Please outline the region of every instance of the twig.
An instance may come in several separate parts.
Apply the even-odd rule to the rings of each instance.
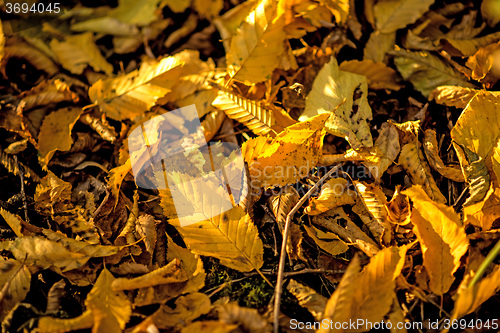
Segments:
[[[323,181],[329,177],[340,168],[340,164],[329,171],[304,195],[288,214],[286,220],[284,229],[283,234],[278,273],[274,296],[274,332],[278,333],[279,329],[279,315],[282,291],[283,280],[284,276],[284,269],[286,257],[286,242],[288,238],[290,229],[291,220],[296,212],[305,202],[309,198],[312,193],[314,193]]]
[[[24,171],[17,158],[17,155],[13,155],[14,159],[14,160],[19,171],[19,174],[21,182],[21,193],[25,218],[26,223],[29,223],[28,213],[27,202],[24,185]]]

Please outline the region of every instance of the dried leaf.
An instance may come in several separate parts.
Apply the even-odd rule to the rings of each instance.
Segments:
[[[87,66],[91,66],[96,71],[102,71],[110,75],[113,71],[113,66],[107,62],[94,42],[94,35],[90,32],[77,35],[67,36],[64,41],[60,42],[54,38],[51,42],[50,46],[64,68],[75,74],[82,74],[84,70]]]
[[[248,85],[253,84],[269,79],[272,72],[279,64],[282,55],[285,51],[285,33],[283,29],[285,21],[283,16],[277,16],[277,2],[270,0],[260,0],[256,7],[251,11],[232,38],[229,52],[226,55],[226,60],[228,65],[227,69],[230,79],[241,81]]]
[[[143,62],[140,68],[128,74],[119,76],[115,78],[102,79],[93,84],[88,91],[89,97],[107,116],[115,120],[132,119],[140,115],[154,105],[158,98],[162,97],[172,90],[175,82],[172,78],[176,76],[183,63],[172,57],[166,57],[157,62]]]
[[[291,279],[287,286],[288,291],[294,295],[297,299],[302,307],[304,307],[313,315],[316,320],[320,320],[323,316],[323,312],[325,308],[327,302],[326,298],[322,296],[312,289],[292,279]]]
[[[306,176],[311,168],[317,165],[322,147],[322,139],[324,135],[323,127],[330,114],[322,114],[305,121],[290,126],[280,133],[271,141],[266,138],[261,138],[251,139],[244,143],[242,147],[242,155],[248,164],[251,177],[255,182],[253,186],[268,188],[274,186],[281,186],[293,183]]]
[[[375,156],[381,157],[377,160],[374,158],[365,158],[362,163],[368,168],[370,175],[374,177],[375,181],[378,183],[385,172],[396,159],[400,152],[400,145],[398,132],[394,125],[389,123],[384,123],[382,125],[374,146]]]
[[[429,276],[429,287],[432,292],[438,295],[442,295],[448,291],[452,284],[455,278],[453,275],[460,265],[460,259],[467,252],[469,244],[464,230],[461,224],[459,215],[454,212],[453,208],[434,201],[425,193],[421,186],[416,185],[403,192],[412,199],[414,208],[412,212],[411,220],[414,226],[414,231],[421,245],[423,256],[423,264]]]
[[[423,185],[426,192],[433,200],[443,203],[446,202],[446,198],[442,194],[436,184],[430,172],[429,166],[427,164],[423,159],[422,154],[415,143],[408,143],[402,147],[398,163],[405,169],[410,176],[413,184],[418,185]]]
[[[82,112],[82,108],[73,107],[68,108],[63,108],[53,112],[46,116],[40,129],[40,133],[38,138],[39,144],[39,148],[40,162],[46,167],[56,150],[65,151],[69,150],[72,146],[73,140],[71,136],[71,132]]]
[[[390,1],[380,1],[375,4],[374,11],[376,26],[379,31],[383,33],[390,33],[400,29],[404,28],[408,25],[413,23],[419,19],[429,8],[434,2],[434,0],[427,0],[423,1],[415,0],[392,0]]]
[[[454,181],[459,182],[464,182],[465,180],[461,169],[457,166],[445,166],[443,162],[439,156],[437,139],[436,138],[436,132],[430,128],[425,131],[424,143],[423,144],[425,154],[430,165],[433,169],[437,171],[443,176]]]
[[[418,91],[419,91],[427,98],[436,87],[444,85],[455,85],[465,87],[473,87],[462,74],[446,63],[438,57],[426,51],[416,52],[412,52],[404,50],[399,50],[392,52],[395,56],[394,61],[398,70],[404,79],[410,81]]]
[[[68,85],[64,82],[58,79],[54,79],[49,81],[44,81],[30,90],[22,93],[19,97],[22,97],[22,101],[24,102],[24,110],[26,110],[39,106],[47,105],[53,103],[57,103],[65,101],[70,101],[77,102],[79,98],[75,93],[71,91]]]
[[[430,96],[429,99],[434,99],[437,103],[458,108],[464,109],[472,98],[477,94],[480,90],[468,88],[457,86],[440,86],[435,89]],[[487,92],[496,95],[498,93],[493,92]]]
[[[383,63],[385,59],[386,54],[394,49],[394,45],[396,40],[396,32],[388,33],[382,33],[377,30],[372,32],[369,39],[366,44],[364,49],[364,53],[363,60],[371,60],[378,63]]]
[[[380,62],[375,62],[371,60],[351,60],[342,62],[339,66],[340,70],[360,75],[366,75],[368,86],[373,89],[384,89],[399,90],[401,87],[396,81],[397,72],[391,68]]]
[[[10,310],[19,303],[24,300],[30,288],[31,278],[31,273],[27,266],[21,264],[22,260],[18,261],[10,259],[6,260],[0,256],[0,272],[3,272],[0,276],[0,320],[3,320]]]
[[[318,114],[327,114],[331,115],[329,119],[325,124],[326,129],[331,134],[345,138],[354,149],[365,147],[372,147],[373,143],[369,127],[367,121],[372,118],[372,113],[367,98],[367,84],[366,77],[340,70],[336,60],[332,59],[329,63],[324,66],[315,78],[312,88],[306,99],[306,107],[303,114],[298,120],[303,121]]]
[[[347,180],[342,178],[333,178],[323,184],[318,198],[311,198],[308,205],[304,210],[304,213],[311,215],[318,215],[338,206],[349,205],[353,205],[355,202],[355,193],[349,189]]]
[[[265,135],[272,131],[275,132],[271,128],[275,123],[274,115],[272,111],[263,107],[260,103],[244,98],[225,90],[219,90],[218,96],[212,103],[213,106],[222,111],[230,118],[238,121],[245,125],[257,135]]]
[[[486,194],[483,200],[470,205],[464,207],[465,222],[480,227],[485,231],[490,230],[494,223],[500,216],[500,187],[495,182],[490,188]]]
[[[256,309],[245,308],[239,306],[234,302],[233,302],[215,307],[218,313],[220,321],[227,324],[238,324],[243,331],[250,332],[265,332],[270,330],[267,321],[260,315]]]
[[[333,256],[335,256],[345,252],[348,250],[348,245],[343,241],[339,237],[333,233],[329,232],[324,232],[318,229],[313,226],[309,227],[307,226],[303,226],[309,236],[313,239],[317,246],[324,250],[326,252]]]
[[[411,214],[410,205],[408,197],[400,192],[400,187],[399,184],[396,188],[392,198],[386,205],[387,209],[388,217],[389,222],[400,225],[405,225],[409,223]]]

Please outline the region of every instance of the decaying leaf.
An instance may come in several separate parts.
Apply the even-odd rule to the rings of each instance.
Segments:
[[[445,203],[446,199],[440,191],[435,182],[435,181],[430,172],[430,168],[423,159],[423,155],[415,143],[408,143],[402,147],[399,159],[399,164],[407,171],[411,178],[413,184],[419,185],[423,185],[426,192],[432,199],[438,202]]]
[[[266,138],[258,138],[249,140],[242,145],[242,154],[249,166],[250,175],[252,179],[259,183],[259,187],[264,187],[281,186],[293,183],[306,176],[310,169],[317,165],[322,147],[322,139],[324,135],[323,127],[330,114],[322,114],[315,117],[288,127],[271,141]]]
[[[304,210],[305,213],[311,215],[317,215],[323,213],[332,208],[344,205],[353,205],[355,202],[355,193],[351,190],[349,188],[347,180],[342,178],[334,178],[324,183],[318,198],[311,198],[308,206]]]
[[[0,290],[0,320],[2,320],[15,305],[24,300],[30,288],[31,277],[31,273],[27,266],[21,263],[23,261],[18,261],[11,259],[0,258],[0,282],[1,289]]]
[[[318,114],[332,114],[325,124],[325,126],[329,133],[345,138],[353,148],[372,147],[373,143],[372,138],[367,121],[372,118],[372,112],[367,99],[367,82],[366,77],[340,70],[336,60],[332,59],[329,63],[324,66],[315,78],[311,92],[307,95],[306,102],[306,107],[303,114],[298,120],[303,121]]]
[[[459,215],[454,212],[453,208],[434,201],[427,195],[421,186],[415,185],[402,193],[409,196],[413,203],[413,207],[411,219],[414,226],[414,231],[420,243],[422,249],[424,265],[429,276],[429,287],[436,295],[441,295],[447,292],[455,279],[453,275],[459,266],[461,257],[467,252],[468,246],[468,241],[464,230],[461,224]]]
[[[325,308],[327,302],[326,298],[322,296],[312,289],[292,279],[291,279],[286,288],[298,299],[300,305],[304,307],[309,310],[314,317],[319,321],[323,316],[323,312]]]
[[[313,226],[303,226],[307,233],[321,249],[333,256],[338,255],[347,251],[349,246],[343,241],[339,237],[333,233],[329,232],[324,232]]]
[[[387,215],[389,222],[400,225],[404,225],[409,223],[411,214],[410,205],[408,197],[400,192],[400,185],[396,189],[392,198],[386,205],[387,209]]]
[[[455,166],[445,166],[439,155],[437,139],[436,138],[436,132],[431,129],[426,129],[423,146],[427,159],[427,160],[432,168],[440,173],[441,175],[454,181],[461,182],[465,181],[463,176],[462,171],[459,167]]]

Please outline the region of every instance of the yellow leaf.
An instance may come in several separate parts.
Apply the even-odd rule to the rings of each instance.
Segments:
[[[75,23],[71,25],[71,31],[82,32],[86,31],[98,33],[108,34],[116,36],[135,36],[139,35],[139,29],[134,25],[125,23],[113,17],[106,16],[104,17],[93,18],[85,21]]]
[[[472,98],[477,94],[480,90],[468,88],[457,86],[441,86],[436,88],[435,88],[429,98],[430,99],[434,99],[437,103],[458,108],[464,109]],[[487,93],[497,96],[498,92],[491,92],[491,91]]]
[[[496,96],[483,92],[479,92],[469,103],[462,113],[455,126],[451,132],[451,136],[454,142],[475,154],[485,163],[491,176],[500,179],[500,160],[498,156],[500,141],[500,105]],[[463,169],[467,167],[467,161],[460,157],[464,155],[456,151]],[[468,183],[471,180],[467,178]],[[480,196],[479,200],[483,199]]]
[[[485,83],[486,87],[490,86],[496,82],[500,76],[498,59],[500,56],[500,43],[496,43],[481,48],[472,56],[466,61],[466,66],[472,70],[471,78]],[[487,78],[491,76],[490,80],[494,82],[488,82]]]
[[[429,8],[434,2],[434,0],[384,0],[376,3],[374,7],[374,15],[377,29],[383,33],[389,33],[404,28],[408,25],[413,23],[419,19]]]
[[[500,5],[498,1],[494,0],[483,0],[481,4],[481,13],[488,23],[489,26],[493,27],[497,25],[500,21]]]
[[[387,245],[391,243],[392,234],[391,226],[388,220],[387,211],[385,207],[386,203],[387,203],[385,195],[379,186],[373,185],[358,181],[355,181],[354,184],[360,196],[361,201],[368,212],[374,219],[374,221],[369,223],[368,224],[364,221],[367,226],[378,242]]]
[[[94,41],[93,33],[89,32],[83,34],[68,36],[61,42],[55,39],[51,40],[50,47],[60,61],[62,66],[74,74],[82,74],[84,70],[87,66],[91,66],[96,71],[102,71],[107,74],[111,74],[113,71],[113,66],[107,62],[96,45]]]
[[[73,140],[71,134],[73,127],[82,113],[82,108],[70,107],[68,108],[63,108],[53,112],[44,118],[38,138],[39,146],[38,152],[40,161],[45,168],[56,150],[65,151],[70,150]]]
[[[130,290],[154,286],[162,284],[177,283],[186,281],[187,277],[185,273],[181,268],[179,259],[174,259],[165,266],[148,273],[135,278],[127,279],[129,278],[118,278],[114,280],[111,286],[114,290]]]
[[[17,215],[15,215],[4,209],[0,207],[0,214],[4,219],[5,221],[12,230],[18,237],[22,237],[23,235],[22,230],[23,232],[22,219]]]
[[[338,255],[347,251],[349,246],[343,241],[339,237],[333,233],[329,232],[324,232],[312,226],[311,227],[304,225],[304,228],[309,236],[313,239],[317,246],[318,246],[326,252],[334,256]]]
[[[256,0],[250,0],[241,3],[238,5],[232,8],[219,17],[214,19],[213,23],[219,31],[226,54],[230,52],[231,37],[237,33],[237,29],[249,14],[254,7],[257,2]]]
[[[414,208],[412,212],[411,220],[414,225],[414,231],[421,245],[423,256],[423,264],[429,276],[429,287],[432,292],[438,295],[442,295],[448,291],[455,279],[453,275],[460,265],[460,259],[468,250],[468,240],[460,221],[460,216],[454,212],[453,208],[440,203],[432,201],[420,186],[413,186],[402,193],[409,196],[413,203]]]
[[[193,293],[185,296],[181,296],[176,300],[174,309],[166,305],[161,305],[157,311],[151,315],[151,319],[158,328],[163,330],[168,329],[172,330],[181,328],[187,324],[191,323],[195,319],[202,315],[207,314],[211,308],[211,301],[207,295],[200,293]]]
[[[491,297],[495,295],[500,288],[500,266],[496,265],[492,273],[480,280],[480,282],[471,287],[466,286],[470,279],[465,279],[459,288],[453,311],[450,320],[460,319],[462,317],[474,311],[483,303]]]
[[[433,169],[437,171],[443,176],[454,181],[459,182],[464,182],[465,180],[460,167],[456,166],[445,166],[439,155],[438,149],[438,145],[436,137],[436,132],[430,128],[425,131],[424,143],[423,144],[425,154],[430,165]]]
[[[349,189],[347,180],[342,178],[334,178],[329,180],[324,184],[323,184],[318,198],[311,198],[308,205],[304,210],[304,213],[311,215],[317,215],[335,207],[346,205],[353,205],[355,202],[355,194]]]
[[[186,9],[190,7],[192,0],[162,0],[160,7],[162,7],[166,4],[173,12],[177,13],[181,13],[185,11]]]
[[[309,170],[317,165],[322,147],[324,132],[323,127],[330,114],[322,114],[305,121],[290,126],[280,133],[271,141],[267,138],[259,138],[251,139],[244,143],[242,147],[242,155],[248,164],[251,177],[254,182],[253,186],[268,188],[274,186],[281,186],[294,183],[308,174]]]
[[[402,147],[398,163],[405,169],[410,176],[413,184],[419,185],[423,185],[426,192],[432,199],[438,202],[445,203],[446,199],[440,191],[435,182],[430,172],[429,166],[427,164],[423,159],[422,154],[415,143],[408,143]]]
[[[374,323],[381,321],[390,310],[395,296],[396,279],[400,274],[405,261],[406,246],[400,247],[392,247],[381,250],[378,254],[371,258],[369,263],[355,280],[350,282],[356,285],[353,297],[352,320],[364,319],[365,321]],[[355,332],[360,332],[365,331],[362,329]]]
[[[224,4],[223,0],[208,1],[202,0],[194,0],[193,5],[194,9],[198,12],[201,18],[213,19],[213,18],[218,16],[219,12],[223,9]]]
[[[111,191],[115,200],[115,206],[118,201],[119,197],[119,193],[121,185],[126,175],[130,172],[132,168],[131,166],[130,159],[126,159],[128,160],[122,165],[114,168],[109,171],[109,179],[108,183],[111,188]]]
[[[184,226],[172,221],[182,236],[185,242],[193,253],[214,257],[220,260],[221,264],[243,272],[247,272],[261,267],[263,263],[263,246],[258,234],[258,230],[251,220],[249,216],[245,214],[242,208],[237,206],[227,211],[222,213],[211,218]],[[220,207],[214,203],[214,209],[220,211]]]
[[[323,312],[325,308],[327,302],[326,298],[319,294],[314,290],[292,279],[291,279],[287,286],[288,291],[294,295],[297,299],[300,305],[305,308],[313,315],[316,320],[320,320],[323,316]]]
[[[400,145],[398,132],[394,125],[389,123],[384,123],[379,131],[379,135],[375,142],[374,149],[376,156],[381,157],[377,160],[373,160],[367,159],[362,162],[369,170],[376,182],[379,182],[381,178],[389,166],[393,163],[400,152]]]
[[[441,39],[441,45],[447,46],[448,44],[452,46],[452,50],[449,52],[455,51],[453,55],[465,57],[469,57],[475,54],[480,48],[499,41],[500,39],[500,32],[496,32],[491,34],[476,38],[471,39],[467,39],[449,38]]]
[[[253,84],[269,79],[273,70],[279,65],[282,54],[285,52],[285,47],[284,16],[277,16],[277,2],[270,0],[260,0],[256,7],[252,10],[238,29],[236,35],[232,36],[230,51],[226,53],[227,68],[230,79],[241,81],[248,85]]]
[[[396,224],[401,225],[405,225],[409,223],[411,214],[410,205],[408,197],[400,192],[400,188],[399,184],[396,188],[392,198],[386,205],[388,214],[388,218],[390,222]]]
[[[265,135],[270,132],[274,132],[271,128],[275,123],[275,119],[272,111],[265,108],[258,102],[243,98],[228,91],[219,90],[218,96],[212,103],[213,106],[222,111],[224,111],[229,118],[237,120],[246,126],[256,134],[259,135]]]
[[[384,62],[386,54],[394,49],[394,45],[396,41],[396,32],[388,33],[382,33],[377,30],[372,32],[365,46],[364,51],[363,60],[371,60],[375,62],[380,63]]]
[[[464,207],[465,222],[469,223],[482,228],[482,230],[486,231],[490,230],[493,225],[494,221],[500,218],[500,188],[497,183],[493,183],[484,198],[484,199],[476,203]]]
[[[352,73],[366,76],[369,87],[373,89],[384,89],[399,90],[401,87],[396,81],[397,72],[391,68],[380,62],[375,62],[371,60],[348,60],[350,61],[345,61],[340,64],[340,70]]]
[[[339,25],[346,23],[349,13],[350,5],[350,1],[346,0],[320,0],[320,4],[321,3],[329,9],[335,17],[336,21]]]
[[[157,17],[156,13],[158,8],[157,7],[161,0],[144,0],[139,2],[134,0],[118,0],[118,6],[109,11],[108,16],[116,19],[120,21],[128,24],[142,26],[146,26],[153,22]]]
[[[345,138],[354,149],[365,147],[372,147],[373,143],[368,122],[372,117],[372,113],[367,98],[368,91],[366,77],[348,72],[341,71],[334,57],[332,60],[322,68],[316,77],[311,90],[306,99],[306,106],[303,115],[298,119],[302,121],[319,114],[332,114],[325,126],[328,132],[334,135]]]
[[[327,322],[341,322],[339,323],[348,322],[352,317],[353,297],[354,297],[356,290],[359,286],[353,282],[359,278],[360,266],[359,256],[355,256],[351,261],[346,271],[345,271],[339,284],[332,295],[327,302],[324,311],[323,320],[327,320]],[[344,330],[329,326],[325,327],[322,326],[317,332],[319,333],[338,332],[344,332]]]
[[[398,50],[393,52],[395,56],[394,60],[395,64],[403,78],[411,82],[415,87],[419,91],[427,98],[437,86],[448,85],[455,85],[465,87],[473,87],[462,74],[446,63],[437,56],[425,51],[418,52],[414,52],[403,50]]]
[[[110,272],[105,268],[100,274],[94,286],[86,298],[85,303],[87,309],[91,311],[93,315],[94,321],[92,332],[95,333],[99,333],[122,332],[131,315],[131,305],[128,299],[122,291],[115,291],[111,288],[114,278]]]
[[[7,260],[0,256],[0,270],[3,274],[0,274],[0,320],[3,320],[10,310],[19,303],[24,300],[30,288],[31,278],[31,273],[28,267],[15,260],[9,259]]]
[[[220,110],[215,110],[207,114],[205,118],[201,123],[205,136],[205,140],[208,142],[214,137],[219,130],[223,122],[226,118],[226,114]]]
[[[24,110],[30,109],[34,107],[46,105],[53,103],[57,103],[67,101],[78,102],[78,96],[70,90],[68,85],[64,82],[58,79],[54,79],[52,80],[42,82],[28,91],[23,92],[19,97],[22,97],[22,101],[25,103]]]
[[[89,89],[88,94],[90,99],[94,103],[109,117],[116,120],[132,119],[139,116],[151,107],[156,104],[157,99],[164,96],[171,91],[176,82],[173,78],[177,75],[182,63],[172,56],[163,58],[159,61],[143,62],[140,68],[130,73],[113,78],[102,79],[93,84]],[[157,79],[159,79],[155,82],[151,82]],[[167,77],[170,78],[167,82]]]

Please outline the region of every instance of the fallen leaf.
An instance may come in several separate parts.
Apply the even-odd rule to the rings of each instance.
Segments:
[[[349,188],[347,180],[342,178],[334,178],[329,180],[321,186],[321,191],[318,198],[311,198],[308,205],[304,210],[304,213],[311,215],[317,215],[325,212],[335,207],[346,205],[353,205],[355,202],[355,193],[351,190]]]
[[[322,296],[312,289],[292,279],[291,279],[287,286],[288,291],[294,295],[297,299],[300,305],[306,308],[313,315],[316,320],[319,320],[323,318],[323,312],[325,308],[327,302],[326,298]]]
[[[429,8],[434,2],[434,0],[427,0],[423,1],[415,0],[393,0],[389,1],[380,1],[375,4],[374,9],[375,22],[378,30],[383,33],[390,33],[405,27],[408,25],[413,23],[419,19]]]

